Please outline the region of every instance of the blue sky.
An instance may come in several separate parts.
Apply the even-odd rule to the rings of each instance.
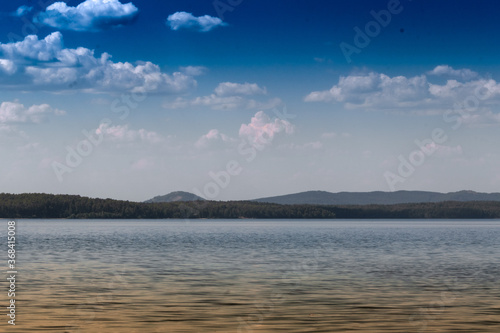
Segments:
[[[453,191],[462,190],[497,192],[500,184],[498,139],[500,90],[498,3],[491,1],[272,1],[253,0],[159,1],[80,0],[63,2],[45,1],[14,1],[3,4],[0,19],[0,191],[12,193],[35,192],[76,194],[138,201],[177,190],[192,191],[213,200],[246,199],[310,190],[342,191],[405,190]]]

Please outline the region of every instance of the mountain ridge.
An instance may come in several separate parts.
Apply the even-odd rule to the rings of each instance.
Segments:
[[[338,192],[336,193],[324,191],[308,191],[269,197],[255,199],[251,201],[283,204],[299,204],[332,205],[356,205],[379,204],[425,203],[452,201],[459,201],[463,202],[472,201],[500,201],[500,193],[485,193],[466,190],[445,193],[426,191],[402,191],[386,192],[382,191],[362,192]]]
[[[411,191],[405,190],[390,192],[379,191],[361,192],[331,192],[319,190],[307,191],[289,194],[259,198],[247,201],[283,204],[337,205],[360,205],[381,204],[428,203],[432,203],[450,201],[466,202],[471,201],[500,201],[500,193],[488,193],[465,190],[445,193],[428,191]],[[181,191],[177,191],[164,195],[155,197],[143,202],[148,203],[154,203],[184,201],[184,202],[195,201],[205,201],[205,199],[192,193]]]

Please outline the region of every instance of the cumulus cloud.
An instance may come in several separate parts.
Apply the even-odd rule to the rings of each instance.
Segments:
[[[176,31],[180,29],[185,29],[196,30],[202,32],[207,32],[212,30],[217,27],[221,26],[226,26],[227,24],[217,17],[214,17],[207,15],[196,17],[193,14],[185,12],[176,12],[176,13],[169,15],[166,21],[166,23],[172,30]]]
[[[250,99],[239,96],[231,96],[223,97],[212,94],[207,96],[200,96],[193,99],[187,99],[180,97],[171,102],[164,103],[162,107],[169,109],[182,109],[182,108],[202,106],[209,107],[214,110],[223,110],[246,109],[272,109],[283,103],[280,98],[273,98],[263,101],[258,101],[254,99]]]
[[[207,134],[203,135],[196,141],[195,145],[196,147],[201,149],[203,148],[207,148],[210,144],[218,142],[222,142],[227,143],[235,141],[228,136],[220,132],[216,129],[211,129]]]
[[[14,74],[17,70],[17,66],[15,65],[13,61],[6,59],[0,59],[0,69],[7,74],[10,75]]]
[[[440,66],[436,66],[433,70],[428,72],[429,75],[443,76],[445,77],[462,79],[463,80],[469,80],[475,78],[479,76],[478,73],[473,71],[469,69],[461,69],[457,70],[452,68],[451,66],[445,65],[438,65]]]
[[[188,66],[184,67],[180,67],[180,70],[184,73],[191,76],[199,76],[204,74],[209,70],[205,67],[201,66]]]
[[[2,102],[0,105],[0,124],[19,123],[38,123],[42,121],[49,115],[62,115],[66,113],[61,110],[53,108],[47,104],[33,105],[29,107],[26,107],[22,104],[16,101],[12,102]]]
[[[255,83],[248,83],[246,82],[242,84],[238,83],[227,82],[223,82],[216,87],[214,91],[217,96],[224,96],[247,95],[251,95],[266,94],[267,92],[265,88],[261,88]]]
[[[388,105],[400,104],[398,105],[409,104],[413,102],[420,101],[428,94],[428,84],[425,76],[419,76],[408,78],[402,76],[390,77],[384,74],[372,72],[364,75],[353,75],[345,77],[340,77],[338,84],[334,86],[329,90],[312,92],[304,98],[306,102],[343,102],[351,106],[369,106],[385,104]]]
[[[462,100],[468,97],[479,96],[483,101],[494,97],[500,95],[500,84],[492,79],[478,79],[466,82],[459,82],[456,80],[448,80],[444,85],[432,84],[429,85],[429,90],[430,94],[437,98],[447,99],[457,101]]]
[[[270,144],[276,135],[280,133],[292,134],[294,131],[294,126],[289,122],[285,120],[276,118],[277,119],[272,119],[262,111],[258,111],[251,119],[250,124],[242,124],[239,131],[239,137],[246,140],[254,146],[260,146]]]
[[[173,102],[165,103],[163,107],[170,109],[186,108],[192,106],[205,106],[215,110],[244,109],[270,109],[276,107],[282,103],[281,99],[277,98],[272,98],[265,100],[258,100],[247,97],[251,95],[262,95],[267,94],[266,89],[260,87],[254,83],[244,83],[244,84],[228,82],[223,82],[216,87],[213,94],[203,96],[199,96],[192,99],[180,98],[182,97],[176,98]]]
[[[222,110],[227,109],[234,109],[239,107],[248,108],[250,107],[246,105],[246,100],[239,96],[234,96],[222,97],[218,96],[211,94],[213,95],[197,97],[187,103],[190,105],[195,106],[208,106],[214,109]]]
[[[101,135],[101,134],[106,138],[114,142],[121,143],[129,143],[142,142],[152,144],[163,142],[164,140],[159,134],[153,131],[148,131],[144,129],[135,130],[129,129],[129,125],[120,125],[112,126],[107,123],[101,123],[94,133]]]
[[[40,41],[36,35],[29,35],[22,41],[4,44],[0,42],[0,50],[4,56],[13,60],[20,62],[25,59],[34,61],[47,62],[51,60],[56,59],[58,54],[63,50],[63,35],[59,32],[54,32]]]
[[[494,80],[476,77],[476,73],[466,69],[455,70],[448,66],[438,66],[432,72],[437,75],[438,73],[459,76],[466,81],[459,81],[455,79],[449,79],[444,83],[434,83],[425,74],[412,77],[398,76],[391,77],[382,73],[371,72],[366,74],[357,74],[340,77],[338,83],[328,90],[311,92],[303,99],[307,102],[326,102],[341,103],[347,108],[362,108],[366,110],[409,110],[418,114],[439,114],[448,109],[453,108],[456,103],[480,95],[481,102],[485,105],[493,101],[497,102],[500,95],[500,84]]]
[[[96,57],[93,50],[81,47],[74,49],[64,48],[63,37],[60,32],[55,32],[41,39],[34,35],[26,36],[23,41],[4,44],[0,44],[0,52],[4,58],[0,57],[0,68],[8,77],[3,77],[0,71],[0,80],[5,81],[10,79],[18,84],[22,83],[48,90],[80,89],[90,92],[115,91],[146,92],[179,93],[183,92],[196,86],[196,82],[191,75],[181,71],[170,74],[162,72],[159,66],[150,62],[138,62],[134,64],[127,62],[113,62],[110,55],[106,52]]]
[[[96,32],[107,29],[122,26],[130,23],[138,16],[138,9],[131,3],[123,4],[116,0],[87,0],[74,7],[69,6],[64,2],[56,2],[46,8],[46,10],[34,18],[35,22],[59,29],[78,31],[87,31]]]

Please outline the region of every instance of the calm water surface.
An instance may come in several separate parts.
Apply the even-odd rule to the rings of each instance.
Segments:
[[[15,332],[338,332],[500,332],[500,221],[329,221],[207,220],[198,222],[134,220],[123,221],[101,220],[19,220],[17,226],[18,245],[17,318]],[[11,331],[5,315],[0,330]],[[7,227],[5,219],[0,236],[5,239]],[[0,287],[7,289],[6,281]]]

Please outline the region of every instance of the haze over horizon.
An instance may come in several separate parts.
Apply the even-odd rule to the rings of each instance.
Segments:
[[[406,0],[372,1],[298,1],[290,2],[244,1],[156,1],[81,0],[64,3],[18,1],[2,5],[0,32],[0,193],[39,192],[141,201],[174,191],[186,191],[214,200],[252,199],[313,190],[361,192],[402,190],[499,192],[500,185],[500,154],[498,148],[500,85],[498,4],[493,1],[457,1],[423,2]]]

